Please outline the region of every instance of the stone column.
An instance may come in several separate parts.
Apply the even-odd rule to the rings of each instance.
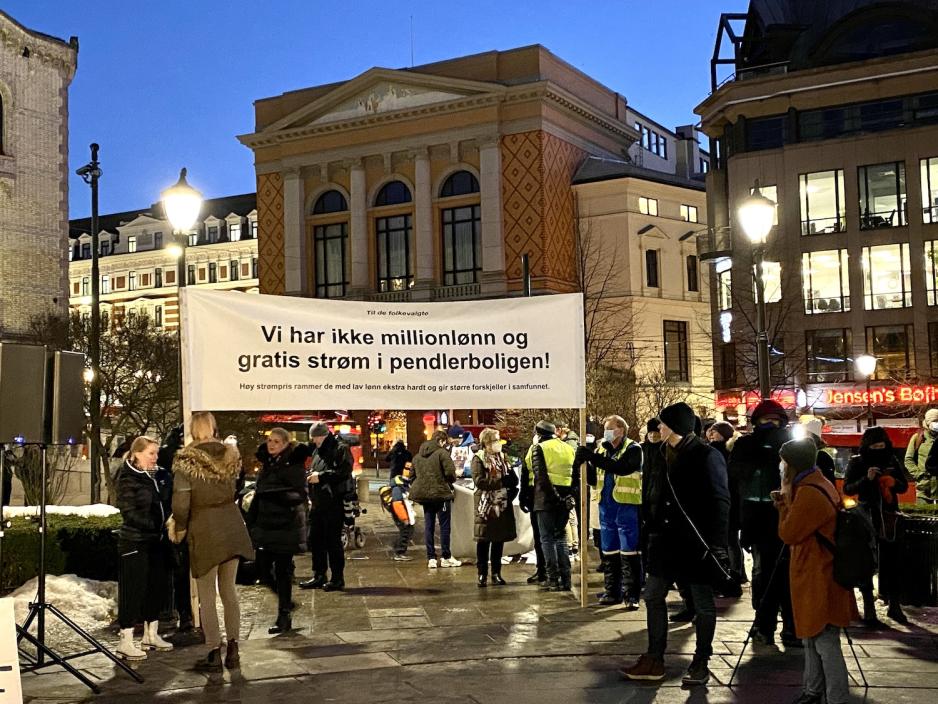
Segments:
[[[422,292],[429,292],[434,286],[434,250],[432,198],[433,199],[429,153],[427,149],[415,151],[415,221],[414,225],[415,281],[414,292],[418,298]]]
[[[304,185],[301,173],[298,168],[283,171],[284,187],[284,267],[285,295],[309,295],[309,287],[307,279],[307,238],[304,231],[305,222],[304,203]]]
[[[350,165],[350,221],[349,256],[351,264],[350,276],[350,294],[354,297],[362,297],[370,291],[370,280],[368,266],[369,241],[368,237],[366,177],[364,166],[360,160]]]
[[[483,295],[493,296],[504,295],[507,290],[507,284],[505,268],[505,252],[502,222],[502,183],[500,149],[499,139],[496,137],[481,144],[479,148],[480,162],[481,237],[482,263],[481,291]]]

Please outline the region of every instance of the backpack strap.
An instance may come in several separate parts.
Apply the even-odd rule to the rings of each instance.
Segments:
[[[815,536],[818,542],[831,553],[835,554],[836,545],[819,531],[815,531]],[[813,487],[825,496],[835,510],[835,518],[840,509],[836,503],[832,500],[827,492],[821,487],[814,484],[807,484],[806,487]]]

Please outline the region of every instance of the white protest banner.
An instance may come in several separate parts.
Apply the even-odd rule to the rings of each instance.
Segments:
[[[184,379],[191,410],[288,410],[342,408],[362,409],[497,408],[526,408],[585,407],[583,306],[581,294],[440,303],[400,303],[341,301],[189,289],[183,292]]]

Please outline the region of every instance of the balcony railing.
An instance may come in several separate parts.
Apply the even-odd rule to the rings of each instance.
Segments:
[[[720,258],[732,256],[733,251],[732,242],[732,233],[729,227],[725,227],[714,230],[708,230],[702,233],[697,236],[697,247],[698,257],[700,261],[714,260]]]
[[[478,282],[471,284],[467,284],[444,286],[436,288],[434,292],[434,299],[439,300],[473,299],[479,297],[481,293],[481,286]]]
[[[369,293],[367,299],[372,301],[395,302],[409,302],[411,299],[411,290],[406,290]]]

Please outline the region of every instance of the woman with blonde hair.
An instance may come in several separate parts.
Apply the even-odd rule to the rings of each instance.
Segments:
[[[499,586],[507,584],[501,575],[501,560],[505,543],[514,540],[517,536],[513,505],[519,482],[518,478],[508,465],[502,452],[503,445],[498,430],[486,427],[480,434],[480,444],[483,448],[473,456],[471,463],[472,478],[475,486],[474,505],[475,509],[474,534],[477,546],[478,587],[487,587],[488,565],[491,560],[492,584]]]
[[[119,534],[120,567],[118,605],[120,636],[117,654],[126,660],[144,660],[147,656],[145,650],[154,649],[160,651],[172,650],[173,646],[158,635],[159,615],[166,593],[169,546],[165,527],[172,490],[172,477],[169,472],[157,466],[158,443],[153,438],[141,436],[134,439],[117,474],[117,493],[116,506],[120,511],[123,520]],[[133,642],[134,625],[144,622],[144,633],[140,649]]]
[[[209,412],[192,413],[190,424],[191,443],[177,454],[174,462],[175,484],[173,494],[173,515],[176,541],[188,540],[191,572],[197,583],[202,626],[209,652],[205,658],[196,662],[195,670],[206,672],[218,672],[223,669],[220,650],[221,638],[217,613],[217,598],[220,593],[223,608],[227,643],[224,666],[233,670],[240,666],[239,648],[240,612],[235,583],[240,558],[254,559],[254,552],[248,532],[235,501],[241,458],[236,446],[219,442],[215,417]]]

